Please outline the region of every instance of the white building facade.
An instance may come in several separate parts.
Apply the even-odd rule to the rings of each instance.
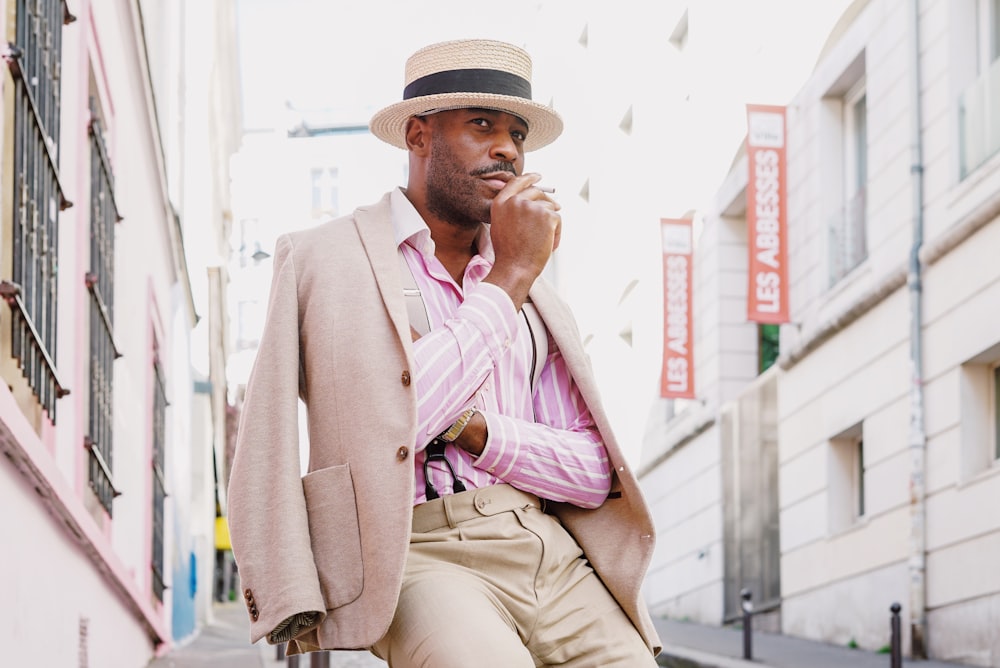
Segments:
[[[184,54],[193,22],[210,26],[210,40],[198,42],[198,66],[211,74],[215,93],[224,95],[234,77],[232,2],[213,3],[210,12],[190,2],[163,4],[125,0],[9,0],[0,16],[7,43],[0,112],[0,284],[5,303],[0,308],[0,496],[6,512],[4,547],[0,552],[0,590],[6,603],[0,621],[5,663],[135,668],[191,634],[209,613],[214,547],[211,543],[216,501],[213,434],[218,417],[204,410],[196,382],[225,384],[225,378],[199,374],[191,362],[196,343],[196,324],[225,310],[202,303],[193,288],[206,270],[190,265],[185,243],[211,245],[213,236],[224,239],[226,189],[210,185],[211,199],[186,198],[179,179],[193,161],[228,182],[227,138],[215,130],[238,124],[238,110],[191,81]],[[185,133],[216,133],[196,155],[184,151]]]
[[[768,627],[801,637],[877,650],[889,644],[890,604],[901,603],[905,648],[911,654],[983,666],[1000,666],[997,626],[1000,584],[992,565],[1000,554],[1000,405],[1000,325],[995,314],[1000,292],[1000,271],[991,257],[1000,235],[1000,5],[992,0],[856,0],[845,10],[805,84],[787,104],[788,226],[791,322],[781,326],[778,364],[760,374],[764,332],[746,321],[746,158],[739,154],[705,218],[695,258],[696,369],[700,402],[681,408],[666,424],[653,422],[644,447],[642,483],[656,506],[659,547],[645,589],[655,612],[715,624],[736,619],[741,588],[750,589]]]
[[[992,565],[1000,555],[1000,459],[998,447],[1000,331],[995,305],[1000,297],[1000,272],[991,257],[1000,233],[1000,4],[992,0],[942,1],[871,0],[855,3],[833,36],[808,83],[793,101],[789,121],[789,209],[794,325],[783,327],[778,406],[782,563],[782,629],[791,634],[876,648],[885,644],[885,615],[893,600],[902,604],[906,645],[916,654],[986,666],[1000,666],[1000,581]]]

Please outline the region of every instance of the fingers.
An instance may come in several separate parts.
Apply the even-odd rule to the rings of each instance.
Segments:
[[[557,212],[562,206],[551,196],[555,189],[539,187],[538,184],[541,179],[541,175],[536,173],[526,173],[509,180],[506,185],[496,197],[505,199],[516,196],[538,202],[550,207]]]

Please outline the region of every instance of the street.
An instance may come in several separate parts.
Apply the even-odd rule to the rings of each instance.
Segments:
[[[348,651],[317,653],[278,659],[278,647],[263,643],[249,644],[249,625],[245,608],[241,602],[213,604],[213,620],[190,642],[151,662],[148,668],[367,668],[385,668],[386,664],[366,651]]]
[[[753,636],[753,661],[743,659],[743,634],[739,629],[653,618],[665,647],[658,660],[659,665],[689,668],[816,668],[884,668],[890,665],[890,657],[885,654],[806,640],[778,634],[754,631]],[[262,643],[248,644],[248,621],[243,603],[216,603],[213,607],[213,620],[190,642],[151,662],[147,668],[386,668],[387,664],[365,651],[332,651],[279,659],[276,647]],[[959,664],[936,661],[915,661],[904,658],[903,665],[924,668],[960,668]]]

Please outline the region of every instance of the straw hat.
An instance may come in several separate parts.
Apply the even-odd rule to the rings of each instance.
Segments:
[[[550,143],[560,135],[564,124],[553,108],[531,101],[531,59],[527,52],[513,45],[493,40],[455,40],[427,46],[414,53],[406,62],[403,101],[391,105],[373,115],[369,125],[372,134],[388,143],[405,150],[405,124],[411,116],[458,108],[485,108],[503,111],[520,117],[527,123],[529,131],[524,146],[525,151],[536,150]]]

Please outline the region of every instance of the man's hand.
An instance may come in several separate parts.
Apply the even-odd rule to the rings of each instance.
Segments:
[[[481,412],[476,412],[454,442],[456,446],[476,457],[481,455],[485,447],[488,435],[488,428],[486,420]]]
[[[495,254],[495,262],[490,274],[483,280],[497,285],[508,293],[518,310],[522,305],[532,284],[544,268],[554,250],[558,247],[561,231],[560,205],[534,185],[542,178],[538,174],[530,173],[512,178],[493,200],[491,207],[491,227],[490,234]]]

